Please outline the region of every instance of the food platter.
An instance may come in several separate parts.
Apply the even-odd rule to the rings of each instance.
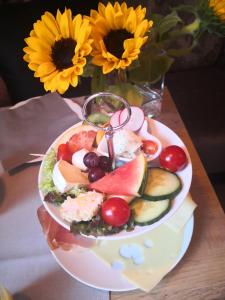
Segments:
[[[177,173],[181,179],[182,185],[182,189],[180,193],[175,197],[172,203],[172,206],[167,214],[158,221],[151,225],[145,226],[135,226],[134,230],[130,232],[122,231],[116,234],[108,236],[98,237],[98,239],[110,240],[121,239],[138,235],[153,229],[157,227],[163,223],[171,217],[177,210],[183,202],[185,198],[189,191],[191,183],[192,177],[192,166],[190,157],[187,149],[181,139],[169,128],[160,122],[152,119],[149,119],[149,126],[151,130],[151,134],[153,135],[161,141],[163,147],[173,144],[180,146],[185,152],[188,160],[187,166],[182,170]],[[69,230],[70,228],[70,224],[62,218],[59,212],[59,208],[53,204],[48,202],[44,201],[44,196],[41,190],[39,190],[42,201],[45,207],[49,213],[53,218],[56,221],[65,228]],[[47,151],[48,154],[52,148],[56,149],[59,144],[66,142],[71,135],[76,132],[78,128],[82,124],[81,122],[76,124],[61,134],[52,144]],[[38,181],[41,182],[43,174],[43,161],[40,168]],[[157,165],[158,163],[157,159],[151,162],[150,161],[151,166]]]
[[[79,281],[89,286],[103,290],[110,291],[128,291],[135,290],[136,287],[123,278],[119,271],[112,268],[107,265],[101,260],[95,256],[93,252],[86,248],[75,247],[69,251],[65,251],[59,248],[53,251],[51,251],[58,264],[69,274],[74,278]],[[193,232],[194,224],[194,219],[193,214],[185,226],[183,236],[183,240],[180,252],[176,259],[174,264],[171,269],[173,269],[178,264],[185,254],[187,250],[191,240]],[[91,270],[98,270],[98,276],[96,276],[96,272],[90,271]]]

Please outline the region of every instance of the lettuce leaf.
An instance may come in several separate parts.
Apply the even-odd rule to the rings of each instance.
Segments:
[[[54,149],[51,149],[49,153],[45,156],[43,163],[42,179],[39,185],[40,190],[45,194],[43,195],[45,195],[50,192],[58,192],[53,182],[52,175],[53,170],[54,166],[56,163],[57,162],[56,153]]]

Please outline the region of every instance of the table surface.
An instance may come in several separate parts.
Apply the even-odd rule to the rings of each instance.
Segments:
[[[139,299],[144,300],[177,300],[204,300],[225,300],[225,216],[221,206],[208,178],[197,152],[185,127],[168,90],[166,89],[164,97],[162,113],[158,119],[177,133],[187,146],[192,160],[193,168],[193,179],[191,187],[191,194],[198,207],[195,212],[195,224],[193,237],[189,248],[184,257],[174,270],[169,273],[151,292],[147,294],[138,290],[130,292],[110,293],[110,300],[135,300]]]

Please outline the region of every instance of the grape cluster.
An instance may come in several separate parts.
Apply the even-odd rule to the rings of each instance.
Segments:
[[[96,181],[104,176],[106,172],[110,172],[112,167],[112,163],[109,157],[105,156],[99,156],[94,152],[89,152],[84,156],[83,161],[86,167],[89,169],[88,176],[89,181],[92,182]]]

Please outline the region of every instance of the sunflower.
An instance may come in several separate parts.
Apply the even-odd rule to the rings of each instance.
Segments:
[[[28,64],[29,68],[35,72],[33,76],[39,77],[41,82],[44,83],[45,90],[53,92],[57,91],[62,94],[67,90],[70,84],[74,87],[76,87],[78,83],[78,77],[83,74],[83,69],[86,64],[86,58],[90,53],[92,49],[91,45],[92,41],[90,37],[91,31],[91,26],[88,19],[83,19],[79,13],[73,19],[71,9],[65,9],[64,13],[61,13],[58,9],[56,19],[51,13],[47,12],[35,23],[29,37],[25,39],[27,46],[23,49],[25,53],[24,59]]]
[[[222,22],[225,22],[225,0],[209,0],[209,6],[211,7],[215,14]]]
[[[145,43],[148,38],[146,35],[147,31],[152,27],[153,22],[145,19],[146,9],[141,7],[140,4],[135,10],[132,6],[128,8],[124,1],[121,5],[115,1],[114,6],[109,2],[106,6],[100,2],[98,6],[98,11],[94,10],[91,10],[90,17],[89,19],[92,26],[93,50],[91,54],[93,56],[92,63],[95,65],[102,67],[103,74],[106,74],[116,69],[126,69],[133,61],[137,59],[141,48]]]

